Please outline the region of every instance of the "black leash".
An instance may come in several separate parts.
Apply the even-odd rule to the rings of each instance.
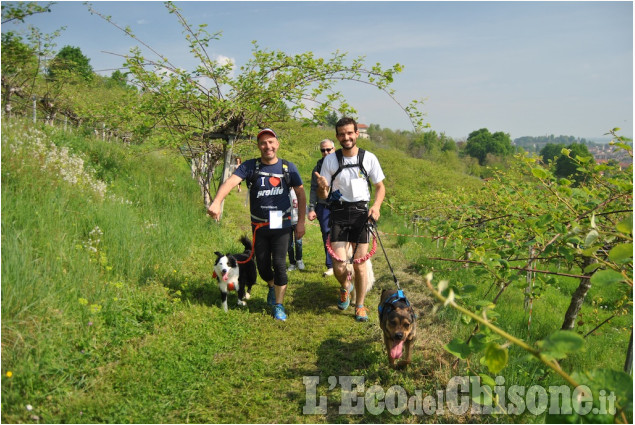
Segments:
[[[404,303],[407,307],[411,308],[411,305],[400,286],[399,282],[390,263],[379,234],[376,221],[371,216],[370,218],[371,223],[370,227],[373,234],[379,241],[383,252],[392,275],[398,291],[387,299],[383,303],[378,306],[378,310],[380,321],[383,319],[383,315],[388,313],[389,309],[394,309],[395,304],[400,301]],[[413,315],[413,320],[417,320],[417,314],[411,310]]]
[[[371,231],[375,237],[379,240],[380,244],[393,278],[398,290],[401,291],[401,288],[398,280],[394,272],[387,255],[380,237],[379,236],[379,232],[377,228],[377,223],[371,215],[370,219],[371,223],[370,227]]]

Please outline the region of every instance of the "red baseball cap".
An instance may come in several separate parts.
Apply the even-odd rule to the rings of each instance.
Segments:
[[[277,136],[276,134],[272,129],[268,128],[263,128],[257,135],[257,139],[259,139],[261,135],[266,134],[264,133],[268,133],[272,134],[277,140]]]

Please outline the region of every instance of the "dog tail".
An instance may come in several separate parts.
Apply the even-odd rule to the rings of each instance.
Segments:
[[[243,245],[244,246],[246,251],[252,251],[252,243],[250,239],[246,236],[242,236],[240,239],[240,241]]]

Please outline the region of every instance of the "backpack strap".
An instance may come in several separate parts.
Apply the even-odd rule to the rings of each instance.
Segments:
[[[264,172],[260,170],[261,164],[261,159],[257,157],[254,172],[251,178],[246,181],[246,183],[248,190],[251,190],[252,185],[256,182],[259,176],[277,177],[283,179],[284,179],[288,189],[290,190],[290,185],[291,181],[288,162],[284,159],[282,159],[282,164],[283,174],[271,173]]]
[[[361,173],[365,178],[367,182],[369,189],[369,193],[372,193],[372,186],[370,181],[370,177],[363,165],[364,155],[366,151],[362,148],[358,148],[357,160],[357,164],[343,164],[343,153],[341,148],[335,151],[338,163],[338,168],[336,172],[332,175],[331,180],[331,185],[329,191],[329,196],[332,189],[333,183],[337,175],[345,168],[349,168],[358,167]]]
[[[276,177],[284,180],[290,198],[291,198],[291,181],[289,169],[289,162],[282,158],[282,164],[283,174],[265,172],[260,170],[261,164],[261,158],[256,158],[255,170],[251,178],[246,180],[247,187],[250,192],[257,180],[260,176],[269,177]],[[254,222],[266,222],[269,220],[252,215],[250,216]],[[282,213],[285,215],[289,214],[293,210],[293,205],[290,199],[290,207]]]

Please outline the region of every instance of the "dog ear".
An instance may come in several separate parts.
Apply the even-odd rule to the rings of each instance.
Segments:
[[[219,258],[224,256],[223,255],[223,254],[217,251],[213,252],[215,253],[215,255],[219,257]]]
[[[233,268],[236,267],[237,267],[237,261],[235,257],[228,254],[228,265]]]

